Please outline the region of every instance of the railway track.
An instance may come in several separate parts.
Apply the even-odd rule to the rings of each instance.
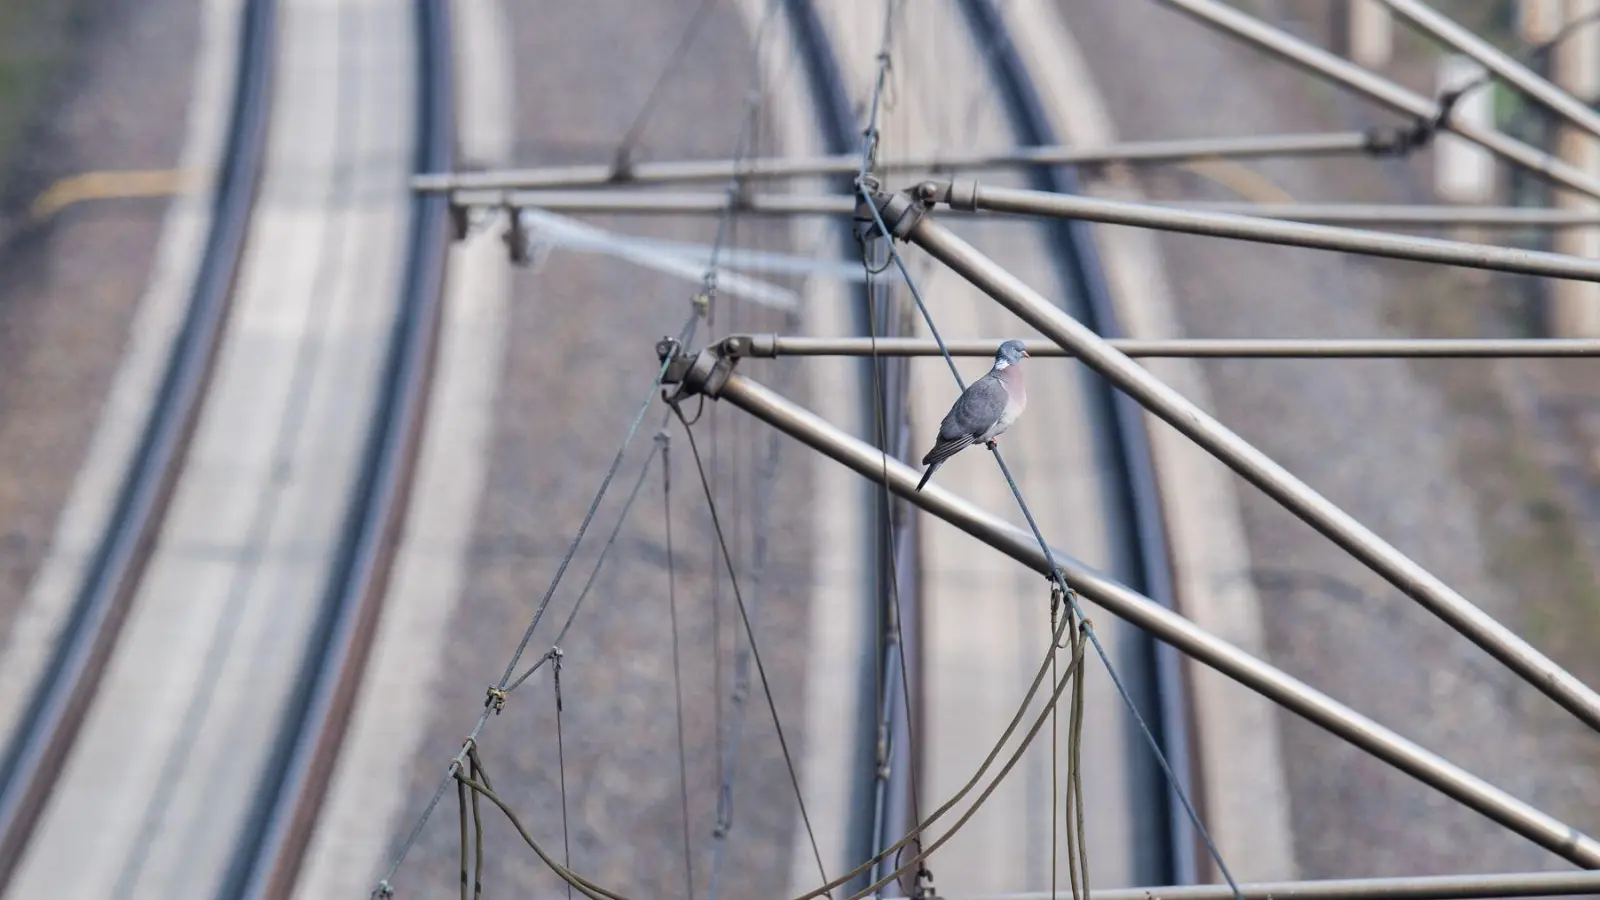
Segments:
[[[73,604],[69,618],[0,761],[0,893],[4,890],[17,866],[102,679],[182,468],[224,331],[250,225],[252,207],[265,158],[276,33],[277,0],[249,0],[242,16],[230,123],[213,202],[212,219],[186,313],[143,432],[117,496],[112,513]]]
[[[194,875],[215,898],[290,897],[343,734],[380,611],[423,421],[443,290],[444,258],[451,227],[446,199],[435,194],[412,197],[399,277],[397,297],[372,396],[370,417],[328,561],[287,697],[276,708],[269,749],[254,774],[216,797],[215,807],[241,810],[228,851],[196,868],[220,867],[221,876]],[[169,506],[185,466],[240,281],[249,237],[261,228],[255,203],[269,152],[270,85],[287,77],[276,72],[280,11],[279,0],[244,0],[232,110],[213,213],[189,307],[142,437],[60,641],[0,765],[0,890],[25,888],[13,883],[102,687],[158,541],[170,541]],[[416,68],[413,169],[418,172],[448,171],[453,155],[449,14],[443,0],[415,0]],[[143,873],[161,866],[151,829],[190,827],[168,821],[178,800],[158,787],[116,878],[117,893],[131,893]],[[347,204],[355,197],[355,173],[333,173],[330,201]],[[345,244],[318,251],[312,277],[320,280]],[[162,781],[169,781],[171,764],[201,752],[182,745],[170,750]],[[308,393],[316,379],[303,380],[304,348],[295,353],[295,381]],[[359,17],[348,13],[337,23],[370,40]],[[223,649],[231,631],[217,631],[207,658]],[[282,426],[292,431],[311,413],[301,411]],[[262,499],[270,522],[278,501]],[[256,549],[248,567],[260,569],[262,549]],[[221,602],[196,592],[192,603]],[[215,696],[202,688],[201,710]]]
[[[871,710],[874,696],[891,698],[883,721],[856,721],[856,803],[849,827],[849,850],[857,860],[869,857],[907,831],[912,821],[909,747],[926,745],[926,736],[908,730],[927,722],[920,709],[930,703],[920,685],[929,654],[921,645],[923,612],[913,551],[913,515],[893,523],[875,499],[865,514],[877,539],[868,596],[877,597],[883,622],[893,601],[888,572],[891,545],[900,547],[899,591],[912,601],[904,606],[900,645],[879,637],[885,685],[864,684],[860,708]],[[1100,436],[1104,456],[1112,461],[1110,514],[1105,523],[1113,549],[1113,574],[1137,590],[1170,606],[1173,596],[1164,526],[1148,440],[1138,405],[1095,376],[1086,408],[1089,431]],[[1195,839],[1158,767],[1141,746],[1131,747],[1144,764],[1132,764],[1125,797],[1133,825],[1127,852],[1142,884],[1181,884],[1198,882]],[[1190,792],[1191,749],[1182,674],[1177,652],[1140,632],[1124,638],[1117,662],[1184,790]],[[1057,143],[1050,120],[1025,65],[1011,41],[1004,17],[991,0],[956,0],[974,41],[985,53],[1019,144],[1040,145]],[[860,151],[858,112],[814,1],[802,0],[790,6],[793,28],[820,111],[828,153],[846,154]],[[1108,338],[1122,335],[1087,224],[1062,222],[1046,227],[1065,310]],[[887,361],[879,375],[885,390],[884,430],[878,431],[872,360],[860,365],[861,431],[904,459],[910,446],[906,432],[909,370],[905,360]],[[1075,193],[1079,189],[1074,169],[1063,167],[1037,170],[1031,177],[1039,189]],[[853,306],[858,334],[894,335],[887,314],[875,323],[868,318],[869,303],[862,287]],[[900,710],[899,657],[904,656],[914,716]],[[860,252],[848,232],[843,239],[847,258]],[[853,178],[839,178],[838,191],[854,193]],[[888,759],[879,760],[880,736],[887,736]],[[846,889],[858,890],[868,883],[865,876]]]
[[[1116,461],[1114,487],[1119,516],[1108,525],[1125,555],[1114,574],[1131,587],[1171,609],[1175,605],[1170,560],[1149,439],[1140,405],[1095,376],[1091,428],[1103,437]],[[1192,797],[1195,793],[1191,774],[1192,752],[1180,654],[1139,631],[1123,660],[1135,668],[1134,680],[1147,688],[1137,698],[1180,787]],[[1188,884],[1198,882],[1197,841],[1179,803],[1153,761],[1145,754],[1146,767],[1131,786],[1130,805],[1150,811],[1141,829],[1154,852],[1147,863],[1148,884]],[[980,44],[993,48],[990,55],[1021,145],[1039,146],[1059,143],[1053,126],[994,0],[960,0]],[[1124,337],[1087,222],[1058,220],[1048,226],[1055,246],[1065,310],[1107,339]],[[1079,193],[1080,186],[1074,167],[1052,167],[1033,170],[1038,189],[1061,193]]]
[[[444,254],[451,225],[445,196],[419,193],[411,202],[398,302],[357,473],[301,663],[276,723],[266,762],[248,792],[246,809],[215,897],[289,897],[325,792],[377,621],[425,412],[427,387],[440,316]],[[62,640],[0,765],[0,891],[18,866],[103,678],[181,472],[221,341],[244,252],[266,151],[278,1],[247,0],[241,31],[235,99],[213,221],[183,329],[141,443]],[[1118,462],[1115,492],[1121,513],[1110,527],[1124,567],[1117,575],[1149,596],[1170,601],[1161,519],[1142,422],[1133,405],[1100,384],[1090,426]],[[863,858],[905,831],[911,822],[909,749],[922,740],[908,729],[924,719],[892,704],[880,723],[874,703],[858,703],[855,804],[848,827],[851,852]],[[449,171],[453,155],[448,12],[442,0],[414,0],[418,69],[415,171]],[[856,115],[823,24],[810,0],[790,8],[832,153],[857,150]],[[1048,120],[989,0],[962,0],[960,6],[979,46],[986,46],[1014,126],[1025,143],[1052,143]],[[1180,777],[1186,772],[1189,752],[1176,654],[1147,640],[1126,645],[1123,662],[1139,669],[1130,680],[1147,687],[1141,699]],[[1193,847],[1152,764],[1129,788],[1129,806],[1143,810],[1140,835],[1155,838],[1146,865],[1149,884],[1195,881]],[[1110,336],[1117,322],[1085,229],[1069,224],[1051,231],[1068,310]],[[860,365],[861,428],[902,458],[908,453],[906,364]],[[862,595],[877,598],[880,622],[890,618],[892,561],[900,560],[899,588],[908,599],[918,597],[909,521],[897,523],[875,495],[862,511],[878,539]],[[862,684],[861,698],[899,697],[903,656],[913,703],[923,702],[918,603],[905,606],[901,643],[879,640],[885,684]],[[894,334],[886,304],[871,305],[862,288],[853,305],[857,333]],[[1074,175],[1066,169],[1038,173],[1041,186],[1071,191]],[[888,736],[889,760],[878,759],[879,726]],[[886,394],[881,433],[876,406],[879,379]],[[846,253],[855,254],[855,240],[844,233]]]
[[[381,392],[369,429],[355,493],[351,497],[336,562],[330,571],[321,611],[288,709],[278,730],[269,768],[257,787],[247,828],[239,838],[219,900],[285,898],[291,895],[344,734],[382,606],[390,566],[404,517],[409,485],[423,429],[428,391],[441,317],[445,257],[452,227],[447,197],[437,194],[414,194],[398,310],[383,371]],[[451,170],[454,146],[450,13],[445,0],[413,0],[418,43],[415,171],[419,174]]]

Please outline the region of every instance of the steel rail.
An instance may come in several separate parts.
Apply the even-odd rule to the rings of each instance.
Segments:
[[[1220,0],[1154,0],[1212,28],[1238,38],[1297,67],[1331,81],[1396,112],[1430,123],[1440,119],[1443,108],[1436,102],[1235,9]],[[1505,159],[1547,179],[1587,195],[1600,197],[1600,179],[1500,132],[1484,128],[1446,116],[1437,124]]]
[[[1099,379],[1090,379],[1087,405],[1091,428],[1109,445],[1118,464],[1109,480],[1110,508],[1099,511],[1112,545],[1128,552],[1116,572],[1135,588],[1170,609],[1176,609],[1166,526],[1145,419],[1138,405]],[[1199,880],[1200,839],[1153,758],[1141,748],[1129,758],[1135,846],[1151,851],[1139,859],[1153,870],[1140,873],[1152,882],[1185,883]],[[1131,680],[1135,698],[1172,773],[1178,791],[1195,797],[1187,699],[1179,655],[1171,648],[1134,633],[1124,653],[1136,661],[1141,677]],[[1045,107],[994,0],[962,0],[960,7],[997,68],[997,80],[1022,143],[1047,146],[1058,142]],[[1104,339],[1121,337],[1121,327],[1115,301],[1106,282],[1094,237],[1086,223],[1067,221],[1051,227],[1059,276],[1067,291],[1061,303]],[[1031,180],[1042,190],[1075,196],[1081,187],[1074,169],[1058,166],[1030,171]]]
[[[1238,885],[1245,900],[1470,900],[1474,898],[1541,897],[1600,893],[1600,872],[1533,872],[1480,875],[1421,876],[1256,883]],[[1098,900],[1231,900],[1235,896],[1226,885],[1193,885],[1185,886],[1096,890],[1093,895]],[[1048,893],[1025,893],[963,898],[963,900],[1051,900]]]
[[[1600,138],[1600,116],[1586,104],[1473,33],[1419,0],[1380,0],[1391,10],[1431,37],[1474,59],[1488,70],[1571,123]]]
[[[996,169],[1013,167],[1114,164],[1155,165],[1199,160],[1393,153],[1394,142],[1377,132],[1334,132],[1128,142],[1089,147],[1052,144],[997,151],[940,152],[878,159],[877,174]],[[718,181],[735,177],[747,181],[813,176],[857,174],[860,161],[859,152],[820,156],[775,158],[680,160],[634,163],[620,171],[610,163],[418,175],[411,180],[412,189],[423,192],[500,191]]]
[[[1104,340],[929,216],[923,216],[904,235],[1062,347],[1074,350],[1084,362],[1287,508],[1590,726],[1600,731],[1600,695],[1422,567],[1134,361],[1107,345]]]
[[[987,186],[969,180],[950,183],[926,182],[915,190],[923,200],[948,203],[953,209],[976,209],[1083,220],[1266,243],[1586,281],[1600,281],[1600,260],[1561,254],[1434,238],[1170,207],[1132,202]]]
[[[1168,608],[1053,548],[1050,552],[1075,589],[1113,613],[1173,647],[1539,845],[1579,865],[1600,869],[1600,842],[1584,834],[1211,633]],[[727,360],[714,366],[718,355],[705,350],[688,371],[668,374],[711,398],[724,400],[880,484],[885,476],[879,451],[758,383],[730,371]],[[1049,563],[1034,536],[935,484],[916,491],[919,473],[899,461],[889,461],[886,481],[895,493],[1042,574],[1049,572]]]
[[[0,760],[0,893],[13,875],[100,685],[163,521],[197,421],[229,313],[266,150],[276,32],[277,0],[249,0],[243,8],[229,122],[212,204],[211,219],[187,309],[141,435],[61,635]]]
[[[252,798],[250,811],[217,897],[221,900],[289,900],[339,752],[380,615],[391,564],[407,506],[409,484],[420,443],[441,316],[446,253],[452,232],[448,203],[439,195],[413,196],[405,268],[400,283],[399,306],[361,464],[317,622],[267,766]],[[451,21],[445,0],[413,0],[418,50],[416,168],[423,172],[449,169],[454,147],[453,88],[450,69]]]
[[[1600,356],[1600,339],[1311,339],[1307,338],[1257,339],[1134,339],[1112,338],[1106,344],[1133,358],[1204,358],[1315,359],[1366,358],[1586,358]],[[728,335],[719,345],[728,355],[767,358],[787,356],[868,356],[874,352],[872,342],[861,338],[808,337],[762,333]],[[902,338],[879,338],[875,349],[879,356],[935,357],[943,355],[938,343],[930,339]],[[952,356],[991,358],[1004,338],[946,339],[945,346]],[[1051,344],[1029,347],[1032,357],[1077,357],[1074,351]]]

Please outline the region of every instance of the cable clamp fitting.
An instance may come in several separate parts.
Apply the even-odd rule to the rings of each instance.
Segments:
[[[491,708],[497,716],[503,709],[508,695],[506,690],[494,686],[490,686],[487,690],[487,697],[485,702],[485,706]]]

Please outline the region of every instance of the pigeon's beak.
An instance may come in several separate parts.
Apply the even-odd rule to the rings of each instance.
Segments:
[[[1022,354],[1021,354],[1023,358],[1031,358],[1031,353],[1023,349]]]

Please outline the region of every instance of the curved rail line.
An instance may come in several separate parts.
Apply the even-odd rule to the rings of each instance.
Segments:
[[[290,897],[342,742],[376,629],[407,504],[409,486],[422,435],[442,309],[446,254],[452,227],[447,195],[418,193],[412,197],[406,261],[395,324],[362,463],[318,621],[274,747],[218,898],[224,900]],[[416,173],[448,173],[454,157],[454,102],[451,69],[451,18],[445,0],[414,0],[414,14],[418,45]]]
[[[1107,526],[1113,530],[1111,545],[1119,550],[1115,573],[1138,591],[1170,607],[1174,600],[1165,528],[1148,437],[1139,406],[1094,376],[1089,411],[1117,475],[1112,497],[1118,514]],[[1126,660],[1137,670],[1127,679],[1182,788],[1193,797],[1190,731],[1181,662],[1176,650],[1141,633],[1131,635]],[[1147,760],[1130,786],[1129,805],[1149,813],[1134,818],[1140,833],[1134,840],[1148,852],[1141,866],[1156,885],[1198,882],[1196,838],[1153,760]],[[957,0],[980,47],[988,48],[1011,120],[1024,144],[1045,145],[1057,142],[1040,97],[993,0]],[[829,153],[849,153],[859,150],[854,109],[840,69],[812,0],[797,0],[790,9],[815,96],[819,97]],[[1068,311],[1106,337],[1122,336],[1115,309],[1087,223],[1057,222],[1049,225]],[[872,777],[872,768],[856,768],[860,800],[849,847],[860,859],[873,855],[874,824],[882,835],[904,834],[910,822],[907,758],[899,757],[891,768],[886,798],[881,801],[862,779]],[[887,412],[889,449],[899,448],[905,378],[897,365],[885,383],[894,387]],[[919,705],[917,665],[921,659],[914,611],[907,615],[900,648],[910,666],[912,704]],[[1080,188],[1074,167],[1038,168],[1032,176],[1040,189],[1076,194]],[[872,519],[880,548],[903,539],[874,505]],[[905,716],[889,716],[891,747],[904,747],[910,739]],[[865,408],[872,415],[874,399],[870,369],[863,368]],[[867,333],[866,302],[856,304],[858,330]],[[890,560],[880,550],[876,576],[882,584]],[[903,574],[900,588],[915,598],[915,583]],[[858,765],[872,766],[875,757],[869,745]],[[853,181],[846,177],[839,188],[853,195]],[[875,722],[864,732],[870,745],[876,737]],[[855,241],[846,235],[847,252],[856,253]],[[875,422],[869,421],[863,434],[875,435]],[[897,684],[888,696],[899,697]]]
[[[61,636],[0,762],[0,892],[4,889],[20,861],[106,669],[171,498],[207,388],[228,315],[265,156],[276,40],[277,0],[249,0],[244,7],[230,121],[214,198],[211,222],[185,316],[140,439]]]
[[[823,24],[812,0],[793,0],[788,10],[813,96],[817,99],[825,144],[829,153],[849,154],[861,151],[855,107]],[[852,859],[866,859],[876,853],[875,839],[878,826],[890,824],[879,820],[878,737],[879,724],[877,666],[871,658],[863,660],[856,706],[856,751],[851,763],[852,795],[857,799],[847,827],[846,846]],[[891,549],[898,538],[877,492],[868,492],[863,511],[876,547],[862,586],[862,596],[873,598],[875,622],[884,622],[883,612],[894,601],[890,588]],[[871,359],[858,363],[861,420],[858,433],[894,454],[899,444],[899,392],[890,391],[896,366],[880,368],[885,394],[885,434],[880,443],[877,417],[877,393]],[[888,309],[879,309],[879,322],[872,321],[867,286],[853,288],[853,327],[860,335],[884,334]],[[906,798],[905,808],[885,807],[882,812],[894,823],[909,818],[909,793],[902,785],[888,790],[889,795]],[[861,254],[856,238],[847,230],[841,234],[842,252],[847,259]],[[908,662],[915,659],[916,635],[907,628],[900,647]],[[911,739],[902,726],[889,735],[890,747],[908,747]],[[835,180],[838,191],[854,194],[854,179],[845,175]],[[855,893],[870,883],[865,875],[844,886],[847,892]],[[892,766],[891,777],[898,780],[909,774],[910,766]],[[904,716],[891,716],[891,725],[904,726]],[[879,634],[879,653],[887,650]],[[910,691],[915,697],[915,672]]]
[[[1117,562],[1113,572],[1127,584],[1170,609],[1175,605],[1165,525],[1149,440],[1140,406],[1097,375],[1091,375],[1091,415],[1116,462],[1115,501],[1122,514],[1106,525],[1114,530],[1112,546],[1124,548],[1130,556]],[[1129,641],[1138,671],[1129,684],[1182,790],[1194,797],[1187,703],[1180,654],[1141,631]],[[1038,146],[1058,143],[1041,98],[993,0],[960,0],[959,4],[994,64],[1011,119],[1024,144]],[[1198,881],[1197,838],[1153,759],[1142,757],[1146,765],[1128,800],[1136,808],[1152,811],[1141,823],[1150,834],[1141,844],[1155,851],[1146,863],[1156,884],[1186,884]],[[1060,252],[1055,255],[1066,291],[1063,307],[1106,339],[1123,336],[1088,222],[1060,219],[1047,225]],[[1061,193],[1081,193],[1075,167],[1036,168],[1031,175],[1038,189]]]

